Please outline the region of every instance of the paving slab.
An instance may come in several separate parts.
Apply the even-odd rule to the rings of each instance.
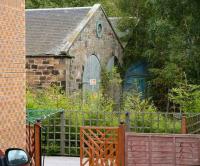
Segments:
[[[80,166],[80,158],[78,157],[59,157],[49,156],[45,156],[45,159],[44,166]]]

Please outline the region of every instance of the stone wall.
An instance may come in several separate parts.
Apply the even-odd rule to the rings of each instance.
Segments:
[[[71,85],[71,87],[69,87],[72,91],[77,89],[81,87],[83,73],[84,65],[86,64],[88,57],[92,55],[93,54],[97,56],[100,62],[102,67],[105,67],[112,56],[116,56],[119,62],[122,64],[123,49],[117,39],[114,33],[103,12],[101,8],[99,8],[87,25],[82,31],[72,46],[69,51],[70,56],[75,57],[72,62],[72,79],[66,80],[72,82],[67,84]],[[97,37],[96,31],[96,27],[97,21],[102,23],[103,27],[103,30],[102,37]]]
[[[8,148],[13,147],[25,148],[26,142],[26,133],[25,122],[26,124],[25,115],[25,21],[24,0],[0,0],[0,149],[4,150]]]
[[[45,88],[50,86],[51,85],[56,85],[65,88],[66,84],[66,79],[65,74],[66,76],[66,70],[68,66],[66,59],[67,58],[61,57],[50,56],[48,57],[42,56],[44,57],[27,57],[26,60],[27,78],[27,82],[28,86],[35,88]]]
[[[116,37],[102,10],[100,7],[96,13],[95,13],[93,17],[82,31],[72,46],[69,50],[69,55],[74,58],[68,59],[69,58],[64,59],[62,56],[58,57],[52,55],[48,57],[49,56],[39,56],[41,57],[33,56],[27,56],[26,66],[27,70],[27,78],[28,84],[32,87],[47,87],[53,83],[55,83],[60,86],[66,85],[66,92],[72,92],[82,88],[82,79],[84,67],[87,61],[88,57],[93,54],[97,56],[102,66],[106,66],[109,60],[112,56],[116,56],[121,64],[122,62],[122,55],[123,49]],[[98,38],[96,32],[96,27],[97,21],[101,22],[103,26],[103,32],[102,37]],[[57,71],[60,73],[54,73],[51,71]],[[45,64],[47,60],[49,64]]]

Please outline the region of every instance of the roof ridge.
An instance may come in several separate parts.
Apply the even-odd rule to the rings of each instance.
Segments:
[[[80,9],[90,9],[94,6],[88,6],[86,7],[73,7],[59,8],[44,8],[30,9],[26,9],[26,11],[47,11],[50,10],[48,11],[57,10],[67,10]]]
[[[103,12],[114,33],[121,47],[124,48],[115,31],[112,24],[109,19],[108,16],[107,16],[105,11],[102,7],[102,5],[97,3],[98,4],[94,4],[92,8],[88,11],[88,13],[78,26],[76,27],[73,33],[69,36],[68,35],[68,40],[65,40],[68,42],[64,42],[64,47],[60,47],[61,52],[68,52],[69,48],[70,49],[74,42],[76,40],[80,33],[88,23],[91,19],[95,13],[100,7]]]
[[[95,13],[101,6],[101,4],[97,4],[99,3],[95,4],[94,4],[88,12],[87,14],[77,27],[75,29],[71,35],[67,37],[69,38],[67,40],[65,39],[64,45],[61,49],[61,52],[66,52],[70,49],[74,42],[77,38],[82,30],[84,29],[87,24],[91,19]]]
[[[115,35],[115,36],[119,43],[122,49],[124,49],[123,45],[120,40],[111,22],[111,21],[107,15],[104,9],[101,7],[102,10],[105,16],[105,17],[110,25]]]

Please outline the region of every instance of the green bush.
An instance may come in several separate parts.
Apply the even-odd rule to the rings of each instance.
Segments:
[[[128,93],[124,95],[123,100],[123,107],[122,105],[123,112],[128,112],[130,121],[131,130],[137,132],[143,132],[147,133],[151,132],[156,133],[180,133],[181,129],[181,126],[180,119],[176,118],[174,113],[170,113],[158,112],[157,109],[151,101],[150,99],[142,99],[142,98],[141,94],[140,94],[135,91],[131,92],[133,93]]]
[[[71,156],[75,156],[79,154],[79,144],[80,140],[79,136],[80,130],[80,126],[110,126],[115,127],[119,126],[119,120],[126,121],[125,113],[128,112],[130,113],[130,119],[131,131],[140,132],[158,132],[179,133],[180,129],[180,125],[179,121],[174,120],[174,116],[166,116],[157,112],[156,108],[153,104],[150,99],[142,99],[140,95],[136,91],[128,94],[124,94],[122,104],[121,102],[121,107],[118,112],[114,110],[114,104],[115,102],[113,98],[103,94],[101,91],[97,93],[90,93],[84,94],[84,99],[82,93],[75,93],[71,95],[67,95],[57,87],[51,87],[46,89],[34,91],[29,89],[27,92],[27,106],[29,117],[32,121],[39,118],[44,119],[42,122],[42,126],[45,127],[46,126],[49,133],[47,136],[48,143],[46,147],[48,155],[54,155],[60,153],[60,148],[59,141],[51,141],[55,138],[58,140],[61,138],[59,132],[61,132],[60,123],[61,125],[61,115],[59,110],[65,110],[65,133],[66,145],[65,150],[66,154]],[[47,118],[48,114],[55,114]],[[159,114],[159,122],[158,124],[157,120]],[[138,128],[134,128],[135,125]],[[76,144],[74,140],[77,140]],[[43,137],[44,140],[44,134]]]
[[[79,92],[74,93],[70,95],[64,93],[59,87],[53,86],[48,88],[39,90],[28,89],[26,95],[27,93],[27,103],[26,105],[27,109],[36,110],[72,110],[93,111],[97,111],[101,110],[106,111],[112,111],[113,109],[113,100],[107,97],[104,97],[101,92],[95,93],[89,93],[84,94],[84,100],[83,98],[83,94]]]
[[[130,113],[131,126],[137,126],[138,128],[134,130],[140,132],[172,132],[172,130],[180,131],[180,121],[175,118],[173,114],[168,115],[164,113],[159,113],[156,108],[153,104],[150,99],[142,99],[141,95],[135,91],[124,94],[122,104],[118,112],[114,111],[114,104],[115,102],[113,98],[103,94],[101,91],[97,93],[90,93],[84,94],[84,99],[82,93],[75,93],[72,95],[67,95],[57,87],[51,87],[46,89],[35,91],[31,90],[27,90],[27,109],[31,109],[33,111],[29,111],[29,117],[46,117],[46,115],[51,114],[53,109],[55,113],[58,110],[65,110],[67,120],[66,123],[79,126],[83,125],[104,126],[119,126],[119,120],[126,121],[125,113],[128,112]],[[61,117],[54,115],[55,118],[59,119]],[[57,120],[56,124],[59,124],[61,122]],[[40,111],[45,110],[47,111]]]
[[[38,90],[27,89],[27,110],[29,110],[27,113],[30,121],[33,121],[37,119],[43,119],[47,117],[47,115],[55,113],[60,111],[65,110],[66,114],[66,117],[69,116],[71,117],[69,124],[76,124],[81,126],[83,124],[82,119],[81,113],[77,117],[77,113],[80,112],[84,113],[84,117],[85,119],[95,119],[97,118],[102,119],[104,115],[103,112],[110,114],[112,114],[114,106],[114,101],[109,97],[105,96],[102,92],[94,93],[89,93],[84,94],[84,98],[83,99],[83,94],[79,93],[78,92],[71,95],[68,95],[63,92],[60,88],[54,86],[46,89]],[[106,123],[102,122],[98,122],[99,125],[106,125]],[[98,124],[93,120],[92,123],[93,125]],[[88,124],[90,123],[86,121],[84,123]],[[118,122],[117,120],[115,124]],[[53,115],[56,116],[58,115]]]
[[[169,98],[170,98],[172,102],[179,106],[180,110],[183,112],[200,112],[200,85],[196,85],[190,84],[184,83],[186,84],[180,84],[178,88],[174,88],[172,89],[170,95],[169,93]]]

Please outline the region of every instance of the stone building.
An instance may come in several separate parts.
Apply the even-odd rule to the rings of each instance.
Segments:
[[[32,87],[47,87],[52,84],[55,84],[63,87],[70,92],[80,89],[89,89],[94,90],[98,89],[100,80],[100,74],[102,67],[107,67],[109,68],[117,62],[122,64],[122,59],[123,47],[110,22],[106,14],[101,5],[97,4],[91,7],[43,9],[32,9],[26,10],[26,57],[27,79],[28,85]]]
[[[26,137],[25,100],[25,9],[24,11],[25,5],[24,0],[0,0],[0,150],[4,150],[11,147],[16,147],[25,149],[26,141]]]

